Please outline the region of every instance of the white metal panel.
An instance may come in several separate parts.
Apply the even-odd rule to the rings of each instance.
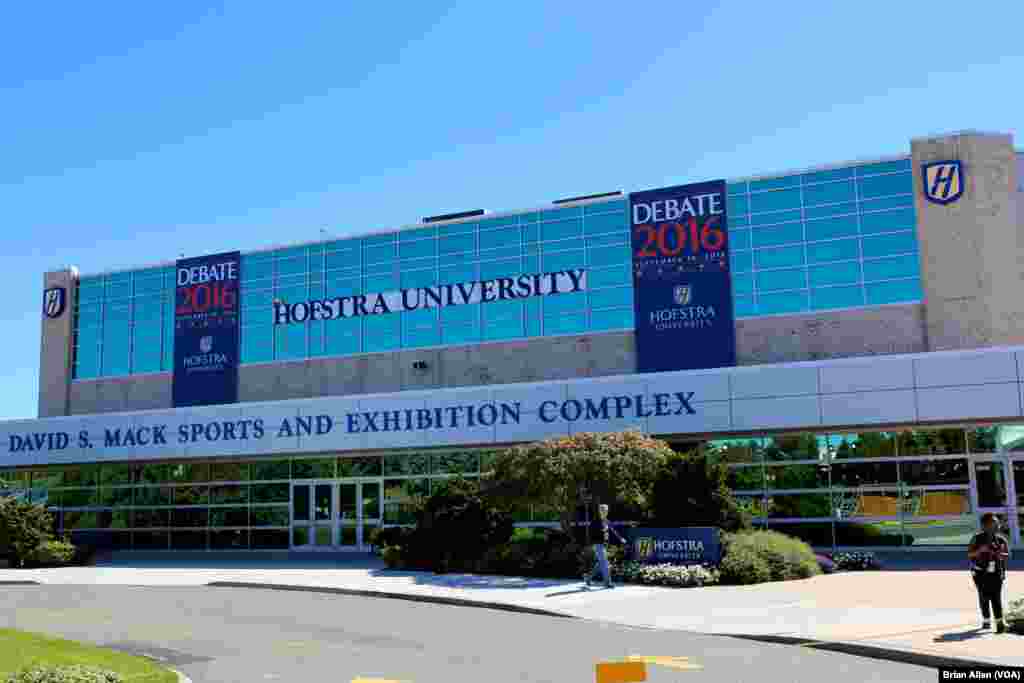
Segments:
[[[714,370],[661,373],[651,373],[645,377],[648,394],[663,393],[671,393],[677,391],[693,391],[697,401],[711,401],[726,400],[730,399],[729,378],[729,370],[723,369]]]
[[[936,421],[940,420],[957,421],[973,419],[1014,418],[1020,416],[1020,392],[1018,383],[1007,383],[960,387],[947,387],[918,389],[918,420],[923,421]]]
[[[917,387],[938,387],[961,386],[1018,381],[1016,354],[1010,351],[1000,351],[986,350],[918,357],[914,360]]]
[[[732,399],[741,399],[813,395],[818,394],[818,367],[801,365],[797,366],[769,367],[763,366],[745,368],[732,369]]]
[[[730,430],[732,426],[732,414],[730,401],[709,401],[707,402],[696,402],[692,404],[696,411],[696,415],[682,414],[684,415],[654,416],[648,418],[648,432],[653,435],[684,434],[696,434]]]
[[[818,395],[775,398],[733,400],[733,424],[735,429],[741,430],[781,429],[792,428],[816,428],[820,423]]]
[[[430,429],[424,432],[425,446],[437,446],[456,445],[466,443],[493,443],[497,427],[502,418],[500,406],[498,406],[498,420],[493,424],[486,426],[477,423],[472,427],[468,426],[468,420],[463,409],[459,418],[459,427],[441,430]],[[479,388],[444,393],[438,399],[427,403],[430,408],[439,407],[443,409],[470,406],[478,406],[492,403],[492,391],[488,388]]]
[[[916,416],[913,389],[908,389],[884,391],[845,393],[821,396],[822,425],[850,425],[913,422]]]
[[[825,394],[855,392],[867,392],[897,389],[912,389],[914,385],[914,369],[912,360],[903,358],[892,358],[874,357],[850,362],[843,361],[822,365],[820,369],[821,392]]]

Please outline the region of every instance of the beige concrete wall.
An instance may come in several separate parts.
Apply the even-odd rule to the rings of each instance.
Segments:
[[[1018,162],[1011,135],[967,133],[912,141],[915,191],[928,346],[931,351],[1024,343],[1024,299],[1021,294],[1024,277],[1024,234],[1018,221]],[[920,169],[923,162],[960,159],[964,169],[964,194],[957,202],[947,205],[939,205],[925,200]]]
[[[629,374],[636,371],[634,333],[622,332],[453,347],[240,367],[239,402],[265,401],[449,387],[456,387]],[[914,304],[807,315],[776,316],[737,322],[738,363],[742,365],[869,355],[918,352],[925,349],[922,306]],[[165,408],[171,407],[171,375],[167,373],[135,377],[74,382],[71,392],[71,415]],[[412,366],[417,361],[427,362],[426,370],[417,370]]]
[[[41,322],[41,336],[38,405],[38,417],[66,415],[69,411],[69,389],[72,370],[72,340],[77,274],[73,268],[45,273],[43,280],[43,289],[38,297]],[[59,317],[49,318],[43,314],[43,291],[53,287],[63,287],[65,291],[65,309]]]

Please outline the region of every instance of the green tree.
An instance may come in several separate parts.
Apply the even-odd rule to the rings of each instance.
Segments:
[[[52,539],[51,529],[53,525],[53,517],[43,506],[29,503],[10,497],[0,498],[0,555],[6,554],[12,566],[22,566],[43,544]]]
[[[527,502],[557,511],[562,531],[571,536],[577,512],[585,493],[609,504],[644,507],[649,503],[654,485],[664,465],[673,454],[668,444],[635,431],[617,433],[583,433],[550,439],[506,450],[496,457],[489,480],[495,494],[513,501]]]
[[[660,526],[713,526],[729,531],[749,529],[751,525],[749,513],[741,507],[727,483],[728,466],[713,461],[699,451],[684,454],[674,453],[667,458],[653,488],[652,503],[650,507],[652,521]]]

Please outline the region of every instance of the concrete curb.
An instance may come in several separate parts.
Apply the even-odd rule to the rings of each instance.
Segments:
[[[40,582],[31,580],[7,580],[5,581],[0,581],[0,586],[24,586],[33,585],[37,586],[42,585]]]
[[[242,588],[325,593],[351,596],[395,599],[416,602],[480,608],[517,613],[572,619],[579,619],[572,615],[554,611],[505,603],[440,596],[419,595],[371,590],[308,586],[222,581],[205,584],[210,587]]]
[[[945,656],[910,650],[903,650],[849,641],[827,641],[787,636],[732,634],[704,634],[708,635],[723,635],[734,638],[766,643],[792,645],[858,656],[867,658],[911,664],[928,668],[989,667],[1002,665],[998,662]]]

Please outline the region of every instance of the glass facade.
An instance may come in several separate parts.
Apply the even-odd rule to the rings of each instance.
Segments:
[[[627,199],[520,213],[456,224],[420,227],[401,231],[243,255],[241,362],[245,364],[634,328]],[[921,299],[910,161],[905,159],[728,184],[735,309],[738,318],[916,301]],[[74,378],[81,379],[169,371],[173,364],[174,270],[162,267],[81,278],[75,320]],[[272,301],[295,302],[557,270],[587,268],[587,291],[524,301],[506,301],[273,327]]]
[[[817,546],[917,546],[966,544],[977,527],[977,512],[971,493],[971,461],[994,454],[1000,434],[1014,427],[954,427],[903,431],[817,434],[809,433],[708,441],[703,447],[713,458],[730,466],[729,482],[757,525],[800,537]]]

